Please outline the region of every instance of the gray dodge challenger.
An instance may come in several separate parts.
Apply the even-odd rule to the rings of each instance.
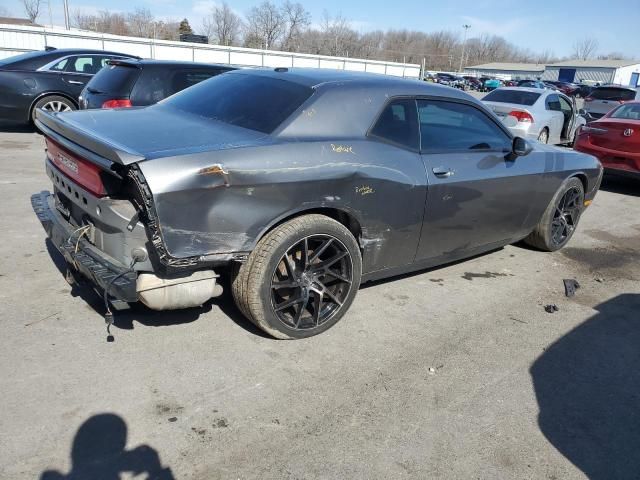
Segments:
[[[87,278],[104,297],[108,316],[112,305],[140,302],[155,311],[199,306],[222,293],[220,277],[227,275],[236,304],[245,316],[270,335],[283,339],[308,337],[326,331],[343,316],[352,303],[361,283],[448,263],[522,240],[539,250],[554,251],[564,246],[574,233],[583,210],[591,203],[600,185],[603,169],[595,157],[515,138],[483,103],[456,89],[412,80],[331,70],[280,68],[232,71],[203,82],[150,107],[51,114],[39,110],[36,121],[46,140],[46,169],[54,190],[32,195],[32,205],[52,242],[65,257],[70,278]]]

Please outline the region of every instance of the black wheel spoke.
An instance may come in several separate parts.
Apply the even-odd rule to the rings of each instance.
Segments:
[[[275,311],[277,312],[297,304],[303,302],[304,302],[304,298],[300,296],[301,297],[296,297],[292,299],[285,300],[285,301],[275,306]]]
[[[333,265],[338,261],[348,255],[348,252],[339,252],[330,258],[319,263],[313,265],[313,271],[328,271],[328,268]]]
[[[558,203],[555,210],[554,217],[551,223],[551,235],[553,242],[557,245],[563,244],[569,238],[575,229],[580,213],[582,198],[581,192],[577,187],[573,187],[566,191]]]
[[[314,292],[314,311],[313,318],[315,325],[315,326],[319,326],[321,310],[322,310],[323,297],[323,293]]]
[[[290,279],[295,279],[295,265],[293,261],[289,256],[287,251],[284,256],[283,260],[284,260],[286,271],[287,269],[287,274]]]
[[[313,254],[309,260],[309,263],[311,263],[318,259],[331,244],[333,242],[333,238],[330,238],[326,240],[320,246]]]
[[[295,288],[299,286],[299,282],[298,282],[294,280],[283,280],[285,281],[272,282],[271,288],[277,290],[291,288]]]
[[[309,262],[309,255],[308,238],[305,237],[304,242],[303,240],[302,259],[302,267],[304,271],[307,267]]]
[[[332,270],[326,270],[323,275],[329,275],[343,282],[350,284],[352,283],[350,279],[349,279],[343,275]]]
[[[326,295],[335,303],[340,306],[342,306],[342,302],[340,300],[334,293],[329,290],[325,290],[324,293]]]

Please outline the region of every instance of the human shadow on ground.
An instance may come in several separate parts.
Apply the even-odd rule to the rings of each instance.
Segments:
[[[628,480],[640,478],[640,294],[622,294],[595,307],[598,313],[571,331],[548,348],[533,364],[530,370],[540,411],[538,419],[541,431],[550,442],[591,480]]]
[[[148,480],[176,480],[170,468],[163,467],[158,452],[148,445],[141,445],[129,450],[126,449],[127,437],[127,426],[125,422],[120,416],[110,413],[104,413],[95,415],[86,420],[79,428],[74,438],[71,450],[71,470],[66,474],[53,470],[47,470],[41,474],[40,480],[117,480],[121,478],[120,474],[127,473],[137,476],[145,473]]]

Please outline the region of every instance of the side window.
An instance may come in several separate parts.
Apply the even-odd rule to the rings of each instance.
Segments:
[[[559,96],[557,94],[553,94],[548,96],[545,102],[547,111],[548,110],[555,111],[561,111],[561,107],[560,100]]]
[[[208,79],[222,72],[218,70],[177,70],[174,75],[171,84],[171,94],[175,93]]]
[[[77,57],[73,57],[70,59],[70,63],[66,71],[73,73],[79,73],[92,74],[97,73],[97,68],[94,68],[94,57],[90,56],[79,56]]]
[[[562,111],[570,112],[574,109],[573,108],[570,102],[565,98],[561,96],[558,96],[559,101],[560,103],[560,107]]]
[[[419,136],[415,100],[411,99],[403,99],[393,101],[387,105],[371,130],[369,135],[382,139],[416,150],[419,148]]]
[[[108,61],[114,58],[115,57],[96,57],[98,61],[97,62],[100,69],[106,66]]]
[[[64,71],[69,61],[69,58],[64,58],[52,66],[49,70],[54,71]]]
[[[483,112],[479,109],[470,105],[459,103],[437,100],[418,100],[418,115],[420,124],[421,150],[425,151],[436,150],[503,150],[511,148],[511,138]]]
[[[169,87],[169,78],[165,71],[161,69],[149,68],[145,68],[135,85],[131,93],[131,99],[138,105],[149,105],[154,104],[167,97],[171,94]]]

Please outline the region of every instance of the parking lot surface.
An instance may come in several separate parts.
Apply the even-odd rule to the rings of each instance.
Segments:
[[[101,301],[91,290],[73,289],[65,282],[62,258],[46,241],[45,233],[30,208],[30,194],[51,188],[43,168],[43,137],[26,129],[0,131],[0,316],[3,344],[0,354],[0,479],[30,479],[52,470],[86,479],[123,472],[126,478],[160,478],[193,479],[298,478],[594,479],[635,478],[640,470],[640,419],[637,408],[640,397],[640,216],[640,184],[608,178],[566,249],[549,255],[516,245],[449,266],[364,286],[346,317],[328,332],[304,341],[278,341],[265,337],[240,316],[228,294],[196,310],[156,313],[140,308],[118,314],[114,343],[107,343]],[[564,278],[576,278],[581,287],[573,298],[564,297]],[[545,313],[546,304],[557,304],[558,312]]]

